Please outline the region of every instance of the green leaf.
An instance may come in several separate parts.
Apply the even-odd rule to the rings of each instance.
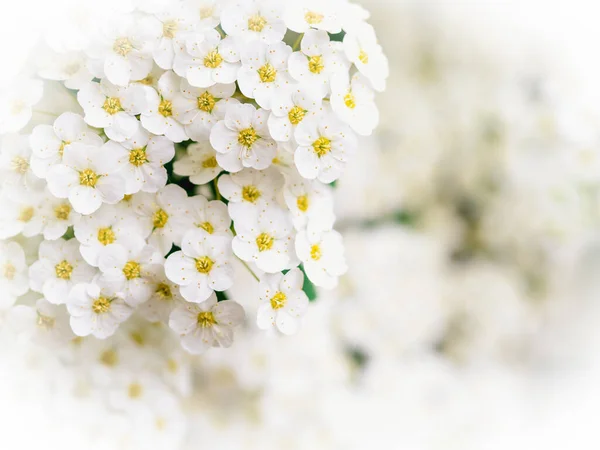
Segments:
[[[215,292],[218,302],[224,301],[229,299],[228,295],[224,292],[215,291]]]
[[[311,302],[316,300],[317,298],[317,294],[316,289],[314,285],[309,279],[306,275],[303,265],[301,265],[300,268],[304,274],[304,279],[303,290],[306,294]]]

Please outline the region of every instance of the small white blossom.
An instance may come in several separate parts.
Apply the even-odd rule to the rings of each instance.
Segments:
[[[25,294],[29,290],[28,269],[25,256],[23,249],[17,242],[10,241],[0,242],[0,292],[3,292],[0,296],[0,310],[5,310],[14,304],[17,298]]]
[[[70,324],[74,333],[79,336],[87,336],[91,334],[100,340],[113,335],[121,323],[127,320],[134,311],[124,301],[121,294],[116,292],[112,286],[101,285],[97,283],[75,285],[67,300],[67,309],[70,315]]]
[[[181,36],[193,31],[200,18],[189,14],[189,11],[183,8],[181,4],[171,5],[155,15],[162,24],[162,34],[158,43],[153,52],[154,61],[163,69],[167,70],[172,69],[175,54],[176,40]]]
[[[228,212],[227,206],[221,201],[217,200],[209,201],[202,195],[198,195],[190,198],[189,202],[190,206],[190,214],[194,225],[212,235],[220,235],[231,236],[231,218]]]
[[[49,303],[45,298],[38,298],[34,306],[20,305],[14,306],[10,311],[7,317],[8,325],[13,328],[20,334],[25,336],[34,343],[41,346],[52,349],[61,350],[74,336],[69,326],[68,316],[65,312],[63,307]]]
[[[233,270],[230,262],[231,258],[231,237],[222,235],[212,235],[201,229],[187,231],[182,241],[181,250],[170,255],[165,262],[165,271],[168,278],[179,285],[182,296],[188,301],[196,303],[205,301],[215,291],[223,291],[230,288],[233,284]]]
[[[24,128],[32,118],[33,112],[33,107],[41,100],[43,93],[43,83],[39,80],[30,79],[17,82],[13,85],[7,86],[6,90],[0,92],[0,134],[11,133],[17,132]]]
[[[145,302],[150,298],[154,289],[154,279],[162,270],[161,265],[163,261],[162,255],[142,238],[137,236],[131,236],[124,243],[108,245],[102,250],[98,259],[98,266],[102,274],[101,279],[104,283],[109,284],[123,294],[126,303],[133,307]]]
[[[256,40],[260,40],[267,43],[274,43],[282,40],[286,32],[286,26],[282,17],[282,12],[281,3],[276,0],[240,0],[223,11],[221,18],[221,24],[224,30],[227,34],[240,39],[245,42],[250,42]]]
[[[230,347],[233,342],[235,328],[243,323],[245,316],[243,308],[236,302],[229,300],[218,302],[214,293],[205,301],[198,304],[188,304],[177,307],[170,315],[169,325],[181,338],[181,344],[184,349],[193,354],[201,354],[211,347]]]
[[[175,174],[182,176],[188,176],[191,182],[198,185],[203,185],[213,180],[224,170],[217,164],[216,153],[209,143],[201,142],[192,144],[187,147],[187,154],[175,161],[173,168]]]
[[[297,255],[304,265],[304,268],[309,279],[317,286],[329,289],[336,287],[338,283],[338,278],[347,271],[347,267],[344,256],[344,249],[341,235],[337,231],[331,230],[329,231],[313,232],[303,231],[299,232],[296,238],[295,246]]]
[[[318,92],[313,89],[308,85],[295,85],[273,98],[271,104],[271,114],[268,120],[269,131],[274,140],[281,142],[287,142],[293,139],[295,130],[302,121],[320,111],[322,106],[322,99]]]
[[[46,189],[40,208],[40,212],[43,222],[43,226],[42,233],[45,239],[50,240],[55,240],[65,235],[69,227],[72,226],[81,219],[81,215],[74,210],[67,199],[59,199],[54,196]]]
[[[101,146],[103,142],[102,138],[96,134],[96,132],[89,128],[81,116],[77,114],[69,112],[65,112],[58,117],[52,126],[48,125],[39,125],[35,127],[30,137],[30,142],[32,150],[31,166],[34,173],[41,178],[45,178],[49,169],[55,165],[61,163],[64,152],[64,150],[74,143],[82,143],[97,146]]]
[[[234,253],[243,261],[255,263],[259,269],[269,273],[273,273],[290,268],[295,260],[295,256],[293,248],[293,227],[291,219],[288,213],[277,206],[269,206],[263,210],[256,209],[246,209],[236,217],[235,229],[236,235],[232,243]]]
[[[151,322],[157,322],[168,323],[169,316],[173,309],[186,303],[179,291],[179,286],[168,279],[164,272],[164,268],[153,278],[152,290],[150,296],[147,301],[140,305],[138,309],[141,315]]]
[[[0,239],[6,239],[21,234],[26,237],[31,237],[40,233],[44,225],[43,215],[41,213],[41,204],[43,200],[43,191],[39,191],[23,188],[8,187],[0,191]]]
[[[323,30],[332,34],[336,34],[341,32],[341,23],[338,15],[344,5],[340,2],[327,2],[320,0],[297,0],[290,4],[286,10],[284,18],[288,28],[298,33],[305,33],[311,29]]]
[[[341,120],[349,125],[358,134],[364,136],[369,136],[377,126],[379,121],[379,112],[374,100],[374,93],[368,80],[362,75],[357,73],[349,81],[347,74],[339,75],[335,78],[332,84],[331,105],[333,111]]]
[[[380,45],[378,44],[376,34],[372,26],[364,23],[355,33],[348,33],[344,38],[343,45],[346,56],[371,83],[374,89],[380,92],[384,91],[386,86],[386,80],[389,75],[389,63]]]
[[[309,223],[317,222],[321,227],[325,224],[333,225],[335,217],[333,211],[333,197],[331,188],[315,180],[310,181],[293,175],[286,178],[284,193],[284,198],[287,205],[294,218],[294,225],[297,230],[305,229]]]
[[[67,241],[62,238],[55,241],[43,241],[39,248],[39,259],[30,267],[29,272],[30,285],[32,290],[43,294],[48,301],[53,304],[61,304],[65,303],[72,287],[79,283],[90,282],[95,275],[96,271],[84,261],[79,252],[79,243],[73,239]]]
[[[121,168],[119,161],[119,155],[106,150],[106,146],[98,147],[77,143],[70,146],[64,151],[62,164],[55,165],[47,173],[48,188],[52,194],[59,198],[68,198],[74,209],[81,214],[91,214],[98,210],[103,203],[114,204],[123,198],[125,189],[125,183],[123,177],[118,174]]]
[[[30,163],[31,159],[31,150],[28,137],[23,135],[11,134],[3,136],[0,145],[0,184],[4,186],[10,185],[17,186],[21,186],[25,185],[34,188],[40,186],[41,180],[34,174]]]
[[[303,291],[304,275],[297,267],[287,273],[265,274],[261,279],[259,285],[259,298],[260,304],[257,314],[257,324],[260,329],[267,330],[276,328],[284,334],[289,335],[297,333],[301,324],[301,317],[306,313],[309,302],[307,295]]]
[[[238,172],[245,168],[265,169],[270,166],[276,153],[277,144],[270,136],[267,123],[268,111],[261,109],[257,109],[253,106],[248,104],[229,105],[224,120],[216,124],[211,131],[210,142],[217,152],[217,160],[220,166],[230,172]]]
[[[190,85],[197,87],[208,88],[218,83],[223,84],[229,84],[235,82],[240,64],[240,56],[233,38],[229,37],[222,39],[218,31],[211,30],[203,34],[193,34],[185,37],[181,43],[173,65],[173,70],[180,76],[186,78]]]

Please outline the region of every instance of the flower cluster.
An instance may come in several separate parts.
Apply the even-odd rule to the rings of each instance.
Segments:
[[[346,268],[342,238],[334,228],[332,187],[357,149],[357,135],[370,135],[379,121],[373,95],[384,89],[389,67],[364,10],[346,1],[176,0],[129,3],[91,26],[87,36],[75,43],[72,36],[54,36],[34,75],[12,88],[0,114],[1,149],[0,164],[0,217],[2,306],[35,316],[43,332],[69,334],[69,327],[58,327],[67,320],[74,335],[107,339],[133,315],[168,324],[186,350],[197,355],[212,347],[230,347],[235,329],[246,321],[245,309],[230,297],[232,286],[250,282],[240,273],[247,270],[255,279],[250,286],[259,305],[254,322],[259,329],[286,334],[296,333],[309,304],[308,287],[334,288]],[[29,265],[25,251],[36,254]]]

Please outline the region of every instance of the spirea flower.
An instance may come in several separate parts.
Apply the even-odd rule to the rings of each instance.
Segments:
[[[160,361],[178,393],[189,391],[190,378],[182,352],[201,353],[212,347],[231,347],[236,327],[244,325],[245,308],[251,308],[259,328],[289,334],[299,332],[301,318],[307,311],[309,289],[333,287],[346,268],[341,237],[336,231],[332,187],[328,185],[339,178],[357,149],[356,134],[369,135],[379,122],[373,94],[382,89],[389,70],[365,11],[339,0],[283,2],[272,0],[130,0],[111,2],[100,10],[77,3],[61,25],[47,34],[49,47],[17,84],[3,86],[0,125],[0,285],[4,293],[0,304],[23,335],[64,345],[76,335],[77,351],[89,357],[93,381],[106,387],[113,375],[112,408],[141,411],[161,422],[179,417],[176,410],[170,417],[158,405],[168,404],[171,391],[145,377],[141,370],[147,362],[136,357],[137,349],[155,347],[175,361]],[[236,302],[237,292],[252,292],[253,306]]]

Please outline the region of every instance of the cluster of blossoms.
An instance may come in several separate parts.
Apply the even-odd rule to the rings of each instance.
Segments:
[[[75,336],[107,339],[135,313],[154,323],[167,323],[187,351],[198,355],[210,347],[231,347],[235,329],[247,321],[243,306],[229,297],[232,286],[245,282],[260,306],[251,322],[272,333],[296,334],[315,286],[332,289],[346,270],[342,238],[334,228],[332,186],[357,148],[357,135],[370,135],[379,121],[373,95],[384,88],[389,69],[365,10],[346,1],[174,0],[132,3],[89,29],[85,40],[50,39],[49,59],[40,58],[35,75],[12,87],[0,113],[1,150],[0,163],[0,216],[2,305],[36,317],[38,325],[49,332],[66,317]],[[36,254],[32,263],[26,263],[25,249]],[[257,281],[245,281],[242,272],[247,270]],[[46,93],[51,92],[56,99],[48,102]],[[40,300],[31,300],[31,290]]]

